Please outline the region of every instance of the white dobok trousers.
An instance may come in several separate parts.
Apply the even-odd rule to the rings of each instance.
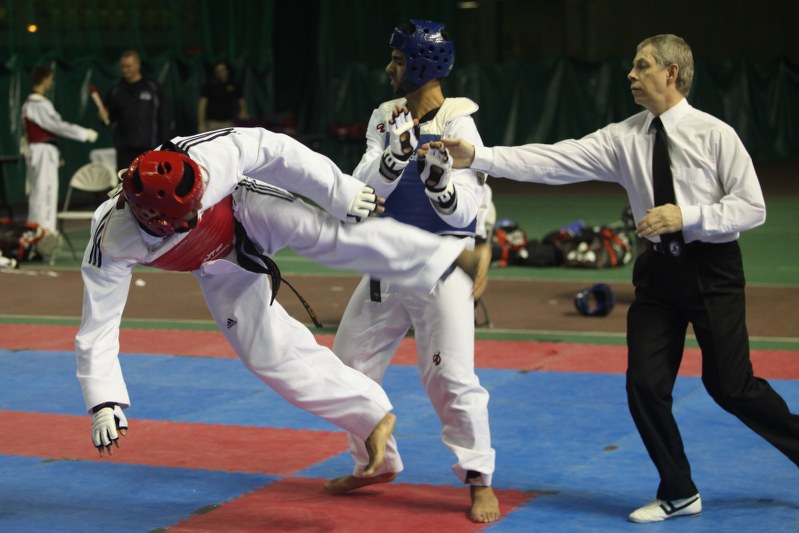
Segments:
[[[235,250],[223,259],[206,263],[194,272],[214,320],[247,368],[290,403],[325,419],[364,440],[392,407],[385,393],[377,382],[345,364],[329,349],[318,344],[308,328],[288,314],[277,300],[270,305],[272,294],[269,276],[250,272],[237,264]],[[288,196],[279,190],[257,184],[239,187],[234,194],[234,212],[250,238],[265,254],[272,255],[285,246],[291,246],[297,253],[331,267],[353,270],[393,280],[410,292],[424,296],[434,290],[439,279],[469,277],[451,266],[465,245],[457,239],[446,239],[385,219],[370,219],[357,224],[342,223],[320,210]]]

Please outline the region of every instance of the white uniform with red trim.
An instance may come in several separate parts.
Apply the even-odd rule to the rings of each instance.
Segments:
[[[65,122],[48,99],[37,93],[31,93],[22,106],[22,117],[26,130],[26,138],[28,145],[28,152],[26,156],[27,172],[27,183],[29,191],[28,221],[36,223],[45,228],[52,230],[56,229],[56,218],[59,186],[58,171],[60,156],[56,141],[59,136],[83,142],[87,142],[90,130],[75,124]]]
[[[135,264],[144,264],[172,270],[192,270],[214,319],[247,368],[290,402],[364,438],[392,407],[382,389],[373,381],[341,363],[330,350],[317,344],[310,330],[287,314],[276,300],[271,306],[272,292],[268,276],[251,272],[240,267],[230,245],[232,217],[241,223],[260,252],[271,255],[287,245],[307,257],[331,266],[386,276],[424,293],[431,291],[441,277],[446,277],[464,246],[459,240],[435,237],[420,231],[409,236],[397,222],[372,218],[357,224],[343,224],[349,204],[363,184],[339,171],[331,161],[288,137],[257,128],[230,128],[172,140],[199,164],[206,184],[198,225],[191,231],[162,239],[144,233],[120,195],[105,202],[95,213],[81,272],[85,283],[82,325],[76,339],[77,373],[87,409],[109,401],[128,408],[130,401],[118,359],[120,322]],[[268,181],[309,198],[337,217],[312,207]]]

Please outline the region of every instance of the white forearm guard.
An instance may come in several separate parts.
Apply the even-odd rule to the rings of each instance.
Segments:
[[[379,171],[381,175],[387,182],[392,183],[398,178],[407,166],[410,158],[402,159],[398,158],[392,152],[389,146],[384,152],[381,158],[380,168]]]
[[[453,182],[451,180],[447,185],[445,189],[437,191],[425,188],[425,193],[430,199],[435,209],[444,214],[450,214],[454,212],[457,206],[457,191]]]

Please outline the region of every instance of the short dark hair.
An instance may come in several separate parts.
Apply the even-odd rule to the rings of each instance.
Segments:
[[[120,60],[126,57],[131,57],[138,61],[140,63],[141,63],[141,59],[140,54],[136,51],[132,49],[130,49],[122,52],[120,56]]]
[[[42,82],[53,74],[52,68],[46,65],[38,65],[33,67],[31,71],[31,77],[33,85],[36,86],[42,83]]]
[[[215,75],[216,68],[219,66],[223,66],[227,69],[229,81],[233,79],[234,75],[231,63],[227,60],[217,60],[212,63],[210,70],[210,76],[213,78]]]

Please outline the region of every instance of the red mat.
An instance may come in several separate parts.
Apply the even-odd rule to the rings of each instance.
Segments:
[[[121,438],[121,447],[111,455],[100,458],[90,441],[90,420],[88,416],[58,415],[0,410],[0,454],[49,458],[57,460],[104,461],[115,463],[288,476],[347,450],[345,433],[230,426],[145,420],[135,420],[128,435]],[[365,489],[347,495],[331,496],[322,489],[325,480],[288,477],[224,504],[219,508],[184,521],[168,531],[203,532],[257,532],[378,531],[382,533],[432,531],[437,533],[477,531],[486,526],[469,521],[469,493],[466,487],[415,485],[393,483]],[[533,493],[514,490],[496,490],[503,516],[536,497]]]
[[[58,415],[0,410],[0,454],[72,460],[97,461],[155,466],[288,476],[348,450],[346,433],[335,432],[231,426],[147,420],[137,419],[131,422],[131,431],[120,439],[121,447],[102,459],[92,445],[90,432],[91,420],[90,416]]]
[[[237,533],[276,532],[353,532],[414,533],[419,532],[454,533],[477,532],[489,525],[472,523],[468,516],[470,503],[468,488],[395,483],[383,484],[344,495],[330,496],[322,488],[324,479],[289,478],[278,481],[227,503],[218,508],[179,523],[167,530],[178,533],[216,532]],[[501,511],[505,515],[535,498],[535,494],[514,490],[497,490]]]
[[[594,345],[571,343],[475,340],[476,367],[481,368],[508,369],[535,371],[552,371],[602,373],[624,373],[626,369],[626,346]],[[121,329],[120,342],[122,352],[163,355],[178,355],[235,358],[235,354],[220,332],[214,331],[207,332],[136,329]],[[73,351],[77,327],[63,326],[0,325],[0,347],[12,350],[46,350]],[[751,357],[756,375],[768,379],[799,379],[799,357],[795,351],[781,350],[752,350]],[[701,358],[698,348],[687,348],[680,375],[701,376]],[[393,364],[415,366],[417,357],[413,339],[404,339],[393,360]],[[333,335],[316,335],[319,344],[332,347]]]

